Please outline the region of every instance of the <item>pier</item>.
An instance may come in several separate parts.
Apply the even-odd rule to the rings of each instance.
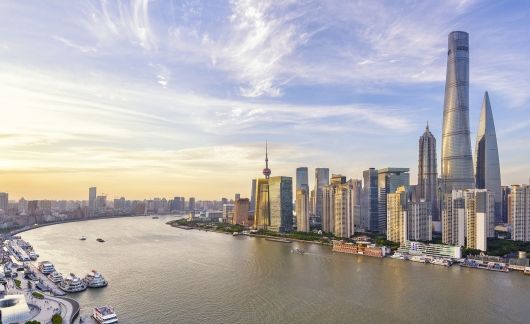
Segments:
[[[29,262],[28,265],[29,269],[34,273],[37,278],[45,287],[49,289],[52,294],[56,296],[64,296],[67,294],[62,290],[45,275],[41,272],[33,262]]]

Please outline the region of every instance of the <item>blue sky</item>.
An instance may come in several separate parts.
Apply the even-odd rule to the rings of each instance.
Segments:
[[[366,167],[410,167],[414,184],[417,167],[417,142],[427,122],[440,143],[448,33],[456,29],[470,32],[470,115],[473,146],[484,90],[489,91],[498,136],[503,184],[528,182],[530,175],[530,3],[520,1],[140,1],[52,1],[46,2],[0,1],[0,109],[2,120],[0,131],[0,191],[10,191],[11,197],[50,198],[85,198],[88,186],[95,185],[108,195],[135,198],[182,195],[213,199],[239,192],[248,196],[250,179],[259,175],[263,165],[263,144],[269,139],[272,175],[293,175],[296,166],[329,167],[332,172],[359,179]]]

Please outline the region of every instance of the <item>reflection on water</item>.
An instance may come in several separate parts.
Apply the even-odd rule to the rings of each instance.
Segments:
[[[106,304],[112,305],[117,312],[121,323],[297,323],[391,322],[527,322],[530,317],[530,277],[517,273],[499,273],[454,267],[448,268],[389,259],[383,259],[332,253],[329,247],[303,243],[284,244],[256,238],[242,239],[223,234],[173,228],[164,224],[171,217],[138,217],[99,220],[50,226],[23,233],[22,237],[32,243],[43,260],[50,260],[63,275],[72,272],[80,276],[93,269],[100,271],[109,281],[109,287],[71,295],[82,304],[82,314],[89,315],[93,307]],[[291,253],[291,248],[300,247],[307,252],[303,255]],[[105,239],[105,243],[96,242],[97,237]],[[78,240],[83,235],[87,237],[86,241]]]

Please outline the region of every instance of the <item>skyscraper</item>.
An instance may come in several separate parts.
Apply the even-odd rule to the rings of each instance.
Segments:
[[[97,188],[95,187],[90,187],[89,190],[89,197],[88,206],[89,216],[93,216],[95,214],[96,208],[97,190]]]
[[[308,168],[306,167],[298,167],[296,170],[296,190],[303,189],[307,191],[309,191],[308,180]]]
[[[362,191],[362,180],[356,179],[349,179],[348,183],[352,189],[351,193],[353,198],[351,198],[353,209],[353,219],[354,229],[358,229],[361,228],[361,213]]]
[[[408,202],[407,191],[404,186],[400,186],[396,191],[387,195],[387,219],[386,223],[387,229],[386,228],[387,239],[394,242],[399,243],[405,242],[407,239],[407,210]]]
[[[509,219],[512,226],[512,240],[523,241],[530,241],[530,185],[512,185],[510,197],[510,209]]]
[[[376,231],[378,228],[378,172],[375,168],[370,168],[370,169],[363,171],[363,188],[361,200],[361,228],[367,230]]]
[[[250,210],[253,215],[255,209],[256,191],[256,184],[257,180],[256,179],[252,179],[250,201]]]
[[[480,120],[477,132],[477,137],[475,149],[475,168],[476,188],[481,189],[486,189],[490,191],[494,194],[495,206],[495,222],[499,223],[502,222],[502,202],[501,181],[498,149],[494,122],[488,92],[485,92],[481,111]]]
[[[450,193],[446,193],[443,197],[442,220],[442,242],[445,244],[460,246],[464,246],[465,242],[465,202],[464,191],[460,190],[454,190]]]
[[[509,186],[503,186],[501,187],[502,195],[502,222],[504,223],[508,223],[509,221],[509,199],[511,191],[511,187]]]
[[[470,139],[469,116],[469,37],[466,32],[458,31],[454,31],[449,34],[448,39],[448,55],[443,118],[442,141],[442,169],[441,171],[446,193],[451,193],[453,189],[459,190],[473,188],[475,183],[473,172],[473,166]]]
[[[436,148],[436,140],[432,133],[430,132],[428,124],[427,125],[424,133],[419,140],[419,152],[418,175],[418,187],[419,198],[431,203],[432,220],[439,220],[437,186],[438,188],[437,179],[437,171]]]
[[[250,203],[248,198],[241,198],[236,200],[234,206],[234,210],[232,222],[233,224],[248,225],[248,221],[249,207]]]
[[[4,211],[7,215],[8,209],[8,193],[2,192],[0,192],[0,210]]]
[[[272,230],[282,232],[292,231],[293,227],[293,194],[292,177],[276,176],[268,179],[269,183],[269,188],[270,220],[269,229]]]
[[[314,198],[315,196],[314,202],[314,206],[313,210],[316,218],[321,222],[322,222],[323,207],[322,203],[323,199],[323,187],[329,185],[329,168],[315,168],[315,181]]]
[[[466,222],[466,247],[483,251],[487,251],[487,237],[492,237],[494,230],[494,194],[490,191],[483,189],[477,189],[473,190],[467,190],[464,192],[465,196]]]
[[[336,211],[335,206],[336,200],[336,196],[337,188],[342,185],[346,183],[346,177],[337,174],[333,174],[331,178],[331,182],[329,185],[322,187],[322,209],[321,224],[323,232],[329,232],[334,233],[335,229]]]
[[[310,232],[309,213],[309,192],[305,189],[296,189],[296,211],[297,227],[297,231],[304,232]]]
[[[378,226],[376,230],[380,233],[386,233],[387,227],[387,194],[396,192],[399,187],[403,186],[407,189],[410,184],[410,176],[408,168],[387,168],[383,169],[379,169],[378,174]]]
[[[271,226],[271,208],[270,199],[269,180],[271,173],[271,171],[268,166],[268,147],[266,142],[265,168],[263,170],[264,179],[257,179],[256,186],[256,193],[255,195],[256,199],[255,203],[254,222],[254,228],[259,229],[268,229],[269,226]],[[292,191],[291,194],[292,197]]]

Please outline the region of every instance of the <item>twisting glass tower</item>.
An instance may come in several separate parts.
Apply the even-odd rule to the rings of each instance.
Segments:
[[[468,33],[460,31],[454,31],[449,34],[448,39],[448,54],[443,118],[442,143],[442,176],[444,183],[445,192],[450,192],[454,189],[465,189],[474,188],[475,183],[471,150],[470,138],[469,115],[469,38]]]
[[[436,148],[436,140],[433,134],[430,132],[428,124],[427,125],[424,134],[420,137],[419,142],[418,180],[418,187],[420,198],[424,199],[430,203],[431,205],[432,220],[439,220],[438,202],[437,193],[437,171]]]
[[[499,158],[498,150],[495,127],[488,92],[485,92],[482,107],[479,124],[477,132],[477,138],[475,150],[475,167],[476,187],[479,189],[486,189],[493,192],[495,204],[495,222],[502,222],[502,203],[501,182]]]

